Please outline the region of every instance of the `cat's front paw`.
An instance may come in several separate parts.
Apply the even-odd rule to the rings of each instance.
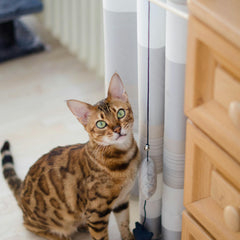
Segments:
[[[132,233],[129,231],[129,233],[127,235],[122,238],[122,240],[135,240],[135,239]]]
[[[134,235],[131,233],[130,232],[129,239],[130,240],[135,240]]]

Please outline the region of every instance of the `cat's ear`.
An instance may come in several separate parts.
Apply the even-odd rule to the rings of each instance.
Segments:
[[[84,126],[86,126],[88,122],[88,119],[90,115],[92,108],[93,107],[89,104],[76,100],[67,100],[67,105],[71,111]]]
[[[109,98],[118,99],[124,102],[126,102],[128,101],[128,97],[126,92],[122,81],[120,77],[117,73],[114,73],[111,79],[109,86],[108,92],[108,96]]]

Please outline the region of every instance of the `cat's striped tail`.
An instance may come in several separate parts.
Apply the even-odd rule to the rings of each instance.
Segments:
[[[2,163],[3,173],[4,177],[8,183],[8,184],[10,188],[13,192],[18,202],[19,202],[21,188],[22,182],[20,178],[18,178],[14,169],[14,165],[13,158],[10,151],[10,145],[8,141],[6,141],[2,147],[1,149],[2,159]]]

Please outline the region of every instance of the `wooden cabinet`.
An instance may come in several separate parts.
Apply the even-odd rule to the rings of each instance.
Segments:
[[[185,211],[183,212],[182,223],[182,227],[183,231],[182,238],[186,240],[200,240],[198,239],[205,240],[214,240],[198,223]]]
[[[228,42],[212,30],[193,17],[191,17],[189,21],[189,30],[187,64],[186,79],[185,102],[185,112],[189,118],[208,134],[211,137],[215,139],[221,147],[225,148],[230,153],[240,162],[240,151],[239,130],[237,132],[234,124],[228,116],[229,108],[231,102],[238,101],[240,102],[240,49],[234,47]]]
[[[210,232],[216,239],[233,240],[240,239],[240,230],[234,231],[225,223],[224,212],[230,206],[237,210],[240,206],[240,164],[234,159],[191,122],[188,120],[187,127],[187,132],[185,172],[184,199],[184,204],[186,208],[202,226]]]
[[[183,215],[182,240],[207,239],[232,240],[240,240],[240,116],[240,19],[240,1],[229,0],[227,5],[221,0],[212,1],[200,0],[193,0],[188,2],[190,11],[186,77],[185,98],[185,113],[189,119],[187,123],[185,171],[184,202],[187,211]]]

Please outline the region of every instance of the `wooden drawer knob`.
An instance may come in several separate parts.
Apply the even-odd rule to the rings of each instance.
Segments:
[[[240,129],[240,102],[236,101],[234,101],[230,103],[229,110],[229,115],[232,121],[236,127]]]
[[[224,208],[224,220],[227,227],[232,231],[236,232],[240,231],[240,213],[239,209],[238,209],[233,206],[229,205]]]

